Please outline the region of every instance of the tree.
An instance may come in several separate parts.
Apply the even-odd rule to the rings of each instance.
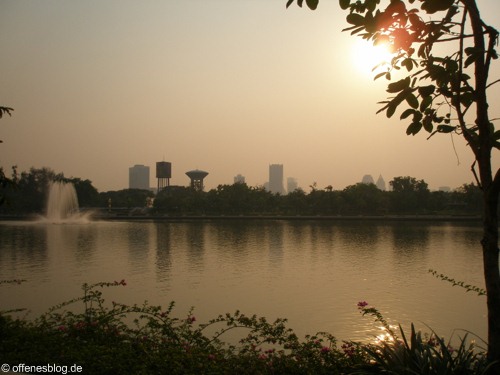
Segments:
[[[480,14],[476,0],[390,0],[384,9],[379,0],[339,0],[340,7],[347,12],[346,21],[350,26],[344,30],[376,44],[384,43],[390,46],[393,58],[383,71],[376,74],[375,79],[384,77],[390,82],[387,87],[390,98],[381,102],[382,108],[376,113],[385,112],[387,117],[392,117],[399,108],[404,109],[400,115],[401,120],[411,119],[406,131],[407,135],[415,135],[423,130],[431,136],[442,133],[454,133],[462,136],[475,157],[472,172],[482,192],[483,204],[483,228],[482,249],[488,313],[488,360],[500,362],[500,284],[498,234],[498,204],[500,188],[500,169],[493,173],[491,159],[492,152],[500,147],[500,135],[489,116],[487,89],[500,80],[491,82],[489,75],[491,65],[498,56],[494,48],[498,41],[499,31],[485,23]],[[315,10],[319,0],[305,0],[309,8]],[[298,5],[302,6],[304,0],[296,0]],[[288,8],[295,0],[287,0]],[[447,48],[436,48],[445,44]]]
[[[396,177],[392,180],[389,183],[393,191],[391,196],[393,200],[393,207],[394,211],[399,212],[415,213],[418,210],[426,209],[430,194],[427,183],[423,180],[418,180],[414,177],[407,176],[403,177]]]
[[[7,186],[11,186],[15,185],[16,177],[16,167],[12,167],[13,171],[13,179],[6,177],[2,167],[0,167],[0,188],[6,188]],[[0,118],[2,118],[4,114],[9,114],[7,115],[11,116],[11,111],[13,111],[13,108],[0,106]],[[5,199],[5,197],[4,196],[0,194],[0,206],[4,203]],[[4,141],[0,140],[0,144]]]

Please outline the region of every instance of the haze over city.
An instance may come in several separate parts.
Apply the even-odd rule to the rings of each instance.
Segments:
[[[362,54],[358,39],[340,31],[348,25],[337,1],[322,1],[315,12],[295,6],[285,10],[286,0],[134,1],[45,1],[3,0],[0,6],[0,67],[0,105],[15,108],[11,115],[0,119],[0,166],[7,170],[14,164],[21,171],[46,166],[69,177],[89,179],[100,192],[128,188],[128,168],[136,164],[149,165],[153,172],[156,161],[172,162],[172,185],[188,185],[187,170],[200,169],[210,172],[204,183],[207,190],[221,184],[232,184],[235,175],[242,174],[250,186],[263,185],[268,179],[269,164],[284,164],[284,177],[295,177],[300,187],[306,188],[315,182],[320,189],[330,185],[336,190],[360,182],[364,174],[382,175],[387,182],[396,176],[410,176],[425,180],[432,190],[444,185],[453,188],[474,181],[470,168],[474,158],[460,136],[437,135],[428,140],[425,131],[414,137],[404,134],[409,120],[399,121],[399,112],[391,119],[377,113],[378,102],[386,99],[385,80],[373,81],[370,66],[357,63],[371,60]],[[482,0],[481,7],[485,20],[494,25],[499,23],[500,3],[495,0]],[[490,89],[490,118],[500,118],[500,88],[498,84]],[[491,81],[500,78],[500,70],[494,66],[491,72]],[[493,170],[500,166],[500,159],[494,155]],[[151,186],[156,185],[152,172]]]

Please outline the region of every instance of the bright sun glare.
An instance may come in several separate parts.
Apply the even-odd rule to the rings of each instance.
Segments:
[[[364,40],[358,39],[354,45],[352,53],[353,55],[354,64],[360,72],[368,74],[375,74],[372,71],[376,66],[384,62],[389,63],[392,57],[386,46],[384,45],[373,46],[373,44]],[[381,72],[379,71],[385,70],[384,66],[380,66],[375,70]]]

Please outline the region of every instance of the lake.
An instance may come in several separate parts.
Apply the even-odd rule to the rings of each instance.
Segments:
[[[0,279],[27,279],[22,285],[0,285],[1,310],[24,307],[31,310],[29,317],[34,317],[51,306],[80,295],[81,284],[126,279],[127,286],[104,289],[106,300],[127,303],[141,303],[145,300],[166,307],[171,300],[177,301],[174,316],[185,317],[192,305],[197,321],[202,323],[221,314],[239,309],[246,314],[256,314],[272,320],[279,317],[288,319],[291,327],[301,336],[322,331],[330,332],[339,339],[370,340],[379,331],[372,318],[360,316],[356,306],[359,301],[366,301],[378,308],[392,324],[402,323],[407,328],[411,322],[426,332],[429,326],[447,339],[457,329],[468,329],[486,340],[486,314],[485,297],[476,295],[437,279],[427,271],[432,268],[448,276],[484,288],[480,245],[481,231],[480,223],[395,221],[235,220],[169,222],[98,221],[85,223],[55,224],[28,222],[0,222]]]

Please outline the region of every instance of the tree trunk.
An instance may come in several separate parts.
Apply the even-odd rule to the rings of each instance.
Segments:
[[[488,326],[488,358],[489,362],[498,361],[499,363],[491,373],[497,374],[500,373],[500,281],[499,260],[498,235],[498,193],[499,175],[498,171],[495,179],[488,187],[483,187],[484,201],[484,220],[482,244],[484,273],[487,296]]]
[[[492,175],[491,154],[493,148],[494,128],[491,124],[488,115],[487,84],[489,69],[489,64],[492,57],[491,52],[486,48],[485,38],[489,37],[490,43],[496,40],[498,33],[494,30],[483,29],[484,26],[475,0],[461,0],[469,15],[473,33],[474,47],[481,51],[486,51],[485,54],[475,59],[474,63],[476,115],[475,122],[478,128],[478,143],[469,143],[474,153],[479,166],[479,177],[482,190],[484,207],[482,248],[483,254],[483,263],[487,300],[488,322],[488,351],[487,355],[490,362],[498,361],[490,373],[495,374],[500,374],[500,281],[498,235],[498,200],[500,180],[500,169],[496,174],[494,179]]]

